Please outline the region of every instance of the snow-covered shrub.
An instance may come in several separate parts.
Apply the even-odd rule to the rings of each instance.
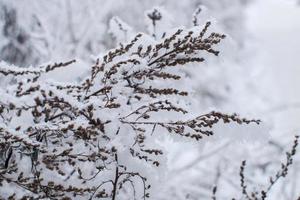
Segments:
[[[0,129],[1,160],[0,167],[0,195],[6,198],[62,199],[97,199],[101,198],[118,199],[144,199],[155,195],[155,188],[164,175],[157,170],[166,168],[165,150],[169,147],[161,145],[160,141],[167,135],[171,135],[180,141],[187,140],[201,141],[215,133],[214,126],[221,123],[229,126],[233,124],[259,124],[259,120],[248,120],[237,116],[214,112],[197,116],[189,95],[189,86],[185,84],[180,68],[192,63],[203,63],[205,53],[218,56],[219,52],[214,47],[226,36],[218,33],[205,34],[211,23],[207,22],[203,29],[196,27],[187,30],[179,29],[171,33],[167,33],[163,39],[156,41],[150,35],[138,34],[130,42],[108,52],[92,66],[87,76],[80,82],[67,83],[55,81],[47,78],[48,74],[74,64],[74,60],[63,63],[57,63],[43,67],[23,69],[0,65],[0,74],[8,77],[13,76],[16,80],[6,88],[1,88],[0,112],[1,116]]]
[[[269,179],[267,186],[262,186],[255,190],[250,192],[249,191],[245,174],[246,163],[245,159],[242,163],[240,169],[240,183],[241,189],[243,196],[244,199],[251,200],[266,200],[275,184],[282,178],[286,177],[289,171],[290,166],[293,164],[294,158],[296,154],[298,143],[299,136],[295,136],[295,139],[292,147],[290,151],[286,152],[286,158],[285,162],[281,162],[280,168],[281,169],[276,172],[275,176],[270,176]],[[213,192],[213,197],[215,200],[217,199],[216,197],[217,187],[214,187]],[[299,196],[298,199],[300,198]]]

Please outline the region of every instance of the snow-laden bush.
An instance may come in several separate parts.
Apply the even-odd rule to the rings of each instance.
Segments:
[[[180,68],[192,63],[202,63],[206,54],[218,55],[220,53],[213,47],[221,42],[225,35],[217,33],[206,34],[210,25],[209,21],[203,28],[195,27],[187,30],[179,29],[165,35],[163,39],[156,41],[150,35],[138,34],[130,42],[108,52],[91,67],[87,76],[82,81],[75,83],[58,82],[47,78],[47,74],[73,65],[74,61],[49,65],[44,67],[23,69],[1,65],[0,74],[15,78],[7,88],[1,88],[0,112],[1,116],[0,131],[1,158],[0,169],[0,195],[6,198],[60,199],[144,199],[153,196],[164,174],[157,170],[166,168],[166,159],[163,153],[169,148],[160,142],[168,133],[180,141],[191,140],[197,141],[204,140],[215,133],[214,127],[218,124],[254,124],[258,126],[260,120],[248,120],[234,115],[229,115],[214,111],[207,114],[196,115],[192,100],[189,96],[189,85],[185,84]]]

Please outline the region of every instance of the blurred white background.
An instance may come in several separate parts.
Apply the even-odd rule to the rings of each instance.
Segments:
[[[264,0],[262,1],[257,1],[249,6],[247,12],[247,24],[256,44],[256,60],[252,64],[262,65],[264,68],[259,81],[262,85],[261,90],[261,95],[263,95],[267,101],[269,100],[278,104],[271,110],[272,115],[276,115],[276,122],[277,130],[279,131],[299,133],[300,129],[300,44],[300,6],[296,6],[296,2],[287,0]]]

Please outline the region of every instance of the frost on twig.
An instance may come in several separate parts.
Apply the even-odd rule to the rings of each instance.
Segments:
[[[203,29],[195,28],[188,30],[180,29],[161,40],[156,42],[150,36],[139,34],[130,42],[108,52],[92,66],[89,76],[79,83],[58,83],[42,80],[39,74],[57,70],[73,63],[73,61],[51,65],[42,68],[24,69],[1,67],[0,72],[4,76],[11,75],[18,76],[17,82],[10,86],[8,90],[0,90],[6,98],[0,99],[0,187],[14,187],[5,193],[7,198],[26,197],[58,199],[93,199],[106,198],[117,199],[120,194],[128,195],[130,199],[147,199],[151,194],[151,185],[156,179],[148,174],[162,165],[164,153],[156,141],[164,132],[173,134],[197,141],[214,134],[212,127],[219,122],[243,124],[254,123],[259,125],[260,120],[250,120],[241,118],[236,115],[229,115],[214,111],[197,117],[178,103],[178,99],[187,97],[190,93],[175,84],[182,78],[176,69],[185,66],[190,63],[200,63],[204,62],[203,52],[217,56],[220,52],[214,48],[224,39],[225,35],[217,33],[206,34],[211,23],[207,22]],[[176,113],[177,119],[172,118],[172,113]]]

